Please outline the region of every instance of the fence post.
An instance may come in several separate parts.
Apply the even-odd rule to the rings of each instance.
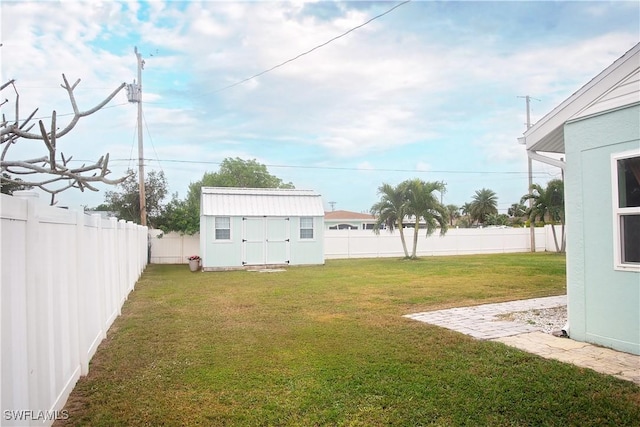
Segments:
[[[37,299],[39,277],[41,271],[38,262],[40,255],[40,248],[38,244],[39,234],[39,214],[38,193],[30,191],[19,191],[14,195],[27,201],[27,214],[25,240],[26,254],[29,254],[25,263],[26,269],[25,279],[26,313],[27,351],[26,358],[27,358],[28,376],[26,384],[28,400],[26,409],[31,408],[41,408],[45,407],[39,398],[39,376],[41,376],[38,349],[38,327],[36,319],[39,314],[39,310],[36,303]]]
[[[113,315],[116,311],[118,315],[122,314],[119,308],[120,297],[119,299],[119,291],[120,271],[122,267],[120,263],[120,258],[119,235],[118,233],[119,223],[117,218],[113,217],[110,219],[111,223],[110,239],[111,253],[111,264],[117,268],[108,268],[110,279],[105,289],[108,293],[110,297],[110,303],[108,307],[108,317],[106,318],[105,329],[106,331],[109,327],[114,319]]]
[[[132,238],[134,231],[135,227],[133,221],[127,221],[126,225],[127,235],[126,239],[127,255],[128,268],[127,271],[127,281],[126,294],[125,299],[127,299],[130,292],[134,289],[135,281],[134,276],[135,278],[135,265],[137,265],[137,248]]]
[[[138,255],[137,234],[136,225],[132,222],[128,222],[128,259],[130,260],[129,275],[129,286],[127,292],[127,299],[130,292],[134,290],[136,281],[138,260]]]
[[[118,222],[118,243],[119,249],[118,258],[118,262],[121,266],[120,276],[118,282],[118,316],[122,315],[122,306],[126,300],[127,284],[127,276],[129,265],[127,257],[127,248],[126,241],[127,231],[126,220],[120,219]]]
[[[1,406],[3,410],[19,407],[25,409],[30,407],[31,395],[33,388],[30,383],[29,362],[29,343],[26,338],[29,330],[29,322],[27,307],[29,303],[26,285],[27,280],[35,280],[26,276],[32,273],[29,269],[27,233],[28,203],[27,197],[18,197],[19,192],[15,192],[16,200],[6,200],[1,203],[14,204],[25,207],[24,216],[20,216],[20,220],[24,222],[24,230],[20,232],[22,243],[22,251],[8,255],[6,249],[7,244],[6,237],[3,238],[5,249],[2,254],[2,263],[5,267],[14,255],[21,258],[22,265],[18,264],[19,270],[14,271],[10,268],[3,271],[2,296],[2,317],[0,323],[9,320],[12,327],[10,332],[3,328],[1,357],[2,361],[2,371],[0,377],[2,377]],[[26,200],[17,200],[19,198]]]
[[[102,218],[100,214],[91,214],[91,224],[95,229],[96,241],[92,242],[95,247],[94,255],[96,258],[97,267],[93,269],[93,275],[92,279],[96,284],[95,290],[96,294],[94,295],[97,299],[97,304],[98,312],[94,314],[99,318],[100,339],[106,338],[106,330],[104,327],[104,320],[107,316],[105,306],[105,302],[107,298],[107,294],[105,291],[105,284],[107,280],[104,273],[105,267],[105,256],[109,256],[108,238],[106,240],[104,233],[106,232],[102,227]]]
[[[142,241],[143,239],[144,247],[144,252],[145,253],[141,254],[142,258],[141,261],[142,261],[139,272],[139,277],[145,269],[150,261],[151,251],[151,246],[150,248],[151,243],[149,231],[149,227],[143,227],[141,226],[140,230],[141,236]]]
[[[75,310],[74,309],[75,318],[72,317],[72,323],[76,322],[77,325],[79,362],[81,371],[80,374],[83,376],[88,374],[89,358],[86,350],[88,345],[87,341],[86,320],[87,315],[86,308],[86,284],[89,279],[87,273],[86,262],[87,258],[86,241],[84,237],[85,231],[85,215],[83,211],[76,211],[76,262],[75,269],[76,271],[74,295],[76,299]]]

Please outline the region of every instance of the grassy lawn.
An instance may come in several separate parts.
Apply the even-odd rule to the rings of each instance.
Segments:
[[[565,294],[565,257],[553,254],[512,254],[504,255],[436,257],[412,261],[394,259],[334,260],[323,266],[289,268],[285,273],[242,272],[190,273],[187,266],[150,265],[92,361],[89,375],[79,381],[67,404],[70,425],[112,426],[117,425],[307,426],[320,425],[352,426],[485,425],[495,426],[640,425],[640,387],[588,370],[531,355],[498,343],[479,341],[455,332],[403,318],[404,314],[441,308]]]

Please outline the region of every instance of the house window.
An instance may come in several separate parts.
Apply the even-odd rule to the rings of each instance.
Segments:
[[[215,240],[230,240],[231,236],[230,237],[231,232],[230,225],[230,217],[215,217]]]
[[[342,223],[344,224],[339,224],[338,227],[339,230],[349,229],[350,230],[356,230],[359,228],[356,226],[354,226],[350,224],[346,224]]]
[[[619,269],[640,271],[640,150],[612,156],[614,213],[614,241],[615,267]]]
[[[300,239],[313,239],[314,235],[314,222],[312,217],[300,217]]]

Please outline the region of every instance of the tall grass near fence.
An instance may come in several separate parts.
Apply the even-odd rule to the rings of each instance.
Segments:
[[[77,380],[88,373],[89,362],[112,323],[121,312],[121,308],[147,263],[147,228],[115,219],[107,220],[79,212],[47,206],[39,202],[35,193],[26,193],[23,198],[1,195],[1,343],[1,425],[29,425],[33,418],[50,425],[56,410],[61,410]]]

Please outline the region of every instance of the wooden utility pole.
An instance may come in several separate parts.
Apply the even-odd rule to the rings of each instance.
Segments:
[[[528,167],[528,192],[529,198],[528,200],[529,206],[530,211],[532,207],[532,198],[531,200],[533,182],[532,175],[532,160],[527,153]],[[535,239],[535,223],[530,221],[530,252],[536,252]],[[531,127],[530,112],[530,103],[531,97],[527,95],[519,98],[525,98],[526,102],[526,124],[527,130]]]
[[[138,83],[133,85],[136,92],[135,101],[138,105],[137,112],[138,138],[138,158],[139,192],[140,214],[140,224],[146,227],[147,223],[146,194],[145,193],[144,155],[143,146],[142,107],[142,70],[145,63],[137,49],[137,47],[134,47],[134,53],[136,54],[137,62],[137,75]]]

